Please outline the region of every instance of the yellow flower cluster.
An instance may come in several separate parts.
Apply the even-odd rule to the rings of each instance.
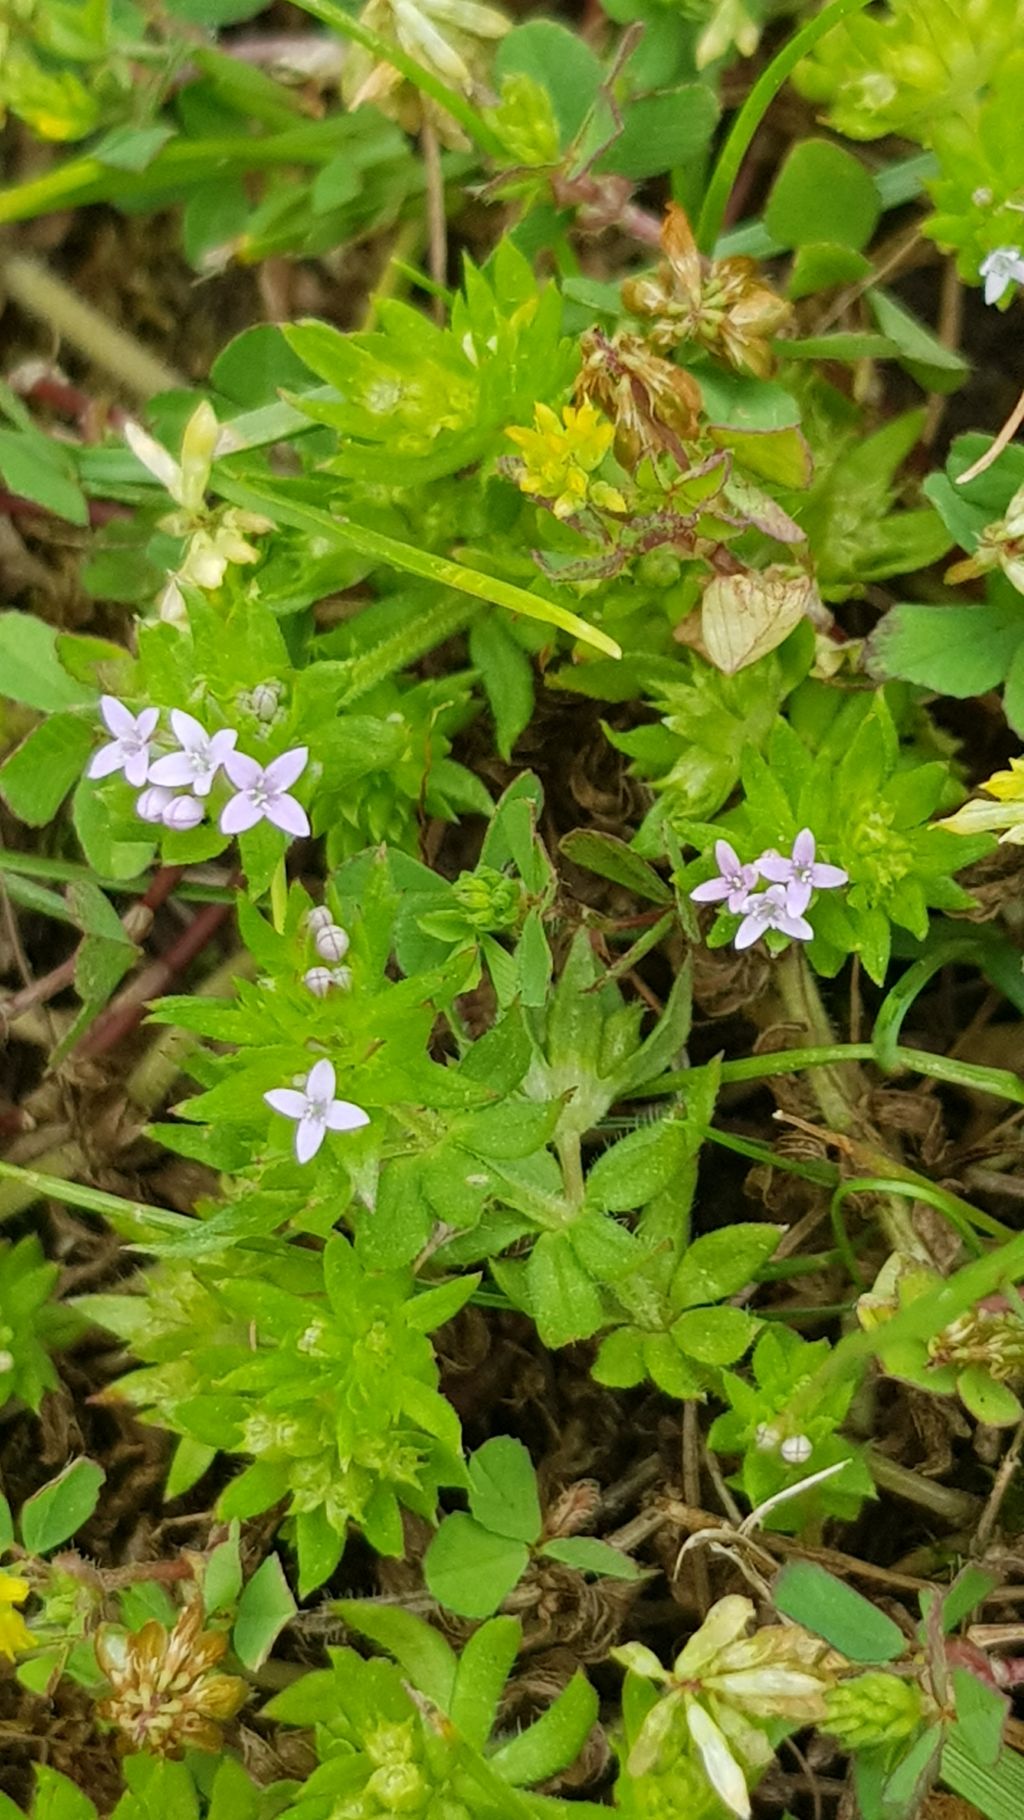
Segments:
[[[6,1657],[13,1661],[17,1655],[31,1649],[34,1641],[18,1608],[28,1599],[30,1588],[26,1579],[0,1568],[0,1657]]]
[[[511,426],[505,433],[521,450],[524,464],[517,480],[522,491],[550,502],[556,518],[567,519],[588,504],[609,511],[625,511],[626,503],[618,488],[592,477],[608,453],[615,435],[615,426],[601,417],[590,401],[579,406],[565,405],[560,419],[547,404],[536,405],[534,427]]]
[[[981,832],[999,832],[999,841],[1024,846],[1024,758],[1010,758],[1009,769],[995,773],[980,786],[995,802],[976,799],[967,802],[952,816],[938,824],[957,833],[971,835]]]

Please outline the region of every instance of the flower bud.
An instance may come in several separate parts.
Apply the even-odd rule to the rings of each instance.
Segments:
[[[0,1350],[0,1375],[4,1375],[13,1371],[15,1363],[13,1354],[8,1350]]]
[[[788,1436],[782,1443],[779,1450],[782,1458],[788,1466],[796,1466],[805,1464],[811,1457],[813,1450],[813,1444],[809,1437],[803,1434]]]
[[[305,917],[305,925],[309,932],[314,935],[320,931],[333,925],[333,914],[326,905],[312,907]]]
[[[325,962],[338,963],[343,961],[350,945],[347,933],[339,926],[332,922],[317,929],[315,937],[315,945],[317,953]]]
[[[165,826],[172,831],[189,831],[196,828],[203,821],[205,811],[202,803],[193,795],[180,795],[172,798],[164,809],[161,818]]]
[[[319,998],[325,998],[336,983],[331,970],[323,966],[314,966],[307,970],[303,977],[303,983],[312,994]]]
[[[781,1437],[779,1429],[773,1425],[766,1423],[759,1423],[755,1431],[755,1446],[759,1452],[774,1452],[779,1448]]]
[[[343,992],[351,989],[352,981],[351,970],[347,967],[341,966],[331,969],[332,981],[335,987]]]
[[[270,681],[255,686],[250,694],[248,704],[254,716],[264,722],[272,721],[277,711],[281,694],[281,685],[275,681]]]
[[[890,1672],[872,1671],[843,1682],[826,1694],[827,1716],[822,1727],[847,1749],[853,1750],[899,1742],[909,1736],[921,1721],[924,1704],[922,1692],[917,1682],[902,1679]]]
[[[464,872],[455,880],[452,888],[455,898],[473,925],[483,930],[505,928],[514,923],[518,914],[520,901],[520,888],[517,881],[488,866],[480,866],[473,872]]]
[[[136,801],[135,807],[137,815],[146,822],[155,823],[163,820],[165,811],[173,800],[173,792],[168,788],[157,785],[151,785],[142,790]]]

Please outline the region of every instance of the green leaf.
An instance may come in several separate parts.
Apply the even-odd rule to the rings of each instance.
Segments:
[[[0,1492],[0,1555],[7,1551],[14,1539],[14,1524],[10,1504],[4,1495]]]
[[[66,796],[81,776],[92,751],[93,737],[88,722],[71,713],[55,713],[35,727],[0,767],[0,791],[15,817],[30,826],[44,826],[53,820]],[[0,667],[0,686],[8,680]]]
[[[321,1505],[310,1511],[300,1512],[295,1518],[295,1537],[299,1566],[299,1595],[303,1598],[323,1584],[334,1571],[344,1550],[345,1536],[337,1531],[329,1520],[325,1507]]]
[[[233,1647],[243,1665],[252,1672],[256,1672],[268,1658],[279,1633],[295,1614],[296,1606],[278,1555],[272,1554],[265,1558],[242,1592],[232,1636]]]
[[[22,1507],[20,1518],[22,1541],[27,1551],[34,1555],[46,1554],[74,1535],[93,1515],[106,1474],[98,1465],[89,1459],[79,1458],[71,1463],[61,1474],[32,1496]]]
[[[174,127],[165,123],[157,123],[145,127],[121,126],[111,130],[92,146],[90,155],[102,164],[114,169],[136,172],[144,170],[166,143],[176,136]]]
[[[957,1378],[957,1392],[968,1411],[987,1426],[1000,1427],[1012,1426],[1020,1421],[1024,1412],[1020,1400],[1007,1384],[998,1382],[981,1366],[971,1366],[960,1372]]]
[[[1009,1710],[1009,1698],[995,1688],[989,1687],[968,1669],[954,1668],[951,1674],[959,1732],[971,1754],[982,1765],[993,1766],[1000,1755],[1005,1723]]]
[[[203,1571],[202,1588],[204,1607],[208,1615],[234,1606],[242,1589],[243,1580],[239,1545],[240,1525],[235,1519],[231,1524],[228,1538],[213,1549],[207,1560]]]
[[[209,1468],[216,1456],[217,1450],[201,1443],[186,1435],[181,1437],[175,1449],[167,1477],[164,1493],[165,1501],[170,1502],[192,1488]]]
[[[1001,684],[1024,639],[1024,602],[1017,596],[1000,598],[983,605],[952,604],[932,606],[901,603],[890,610],[871,637],[869,648],[872,668],[882,675],[899,678],[957,699],[981,695]]]
[[[391,537],[339,515],[334,515],[281,494],[269,484],[259,485],[214,471],[210,487],[231,503],[269,517],[271,521],[309,533],[330,549],[355,550],[379,565],[410,573],[565,631],[573,637],[618,659],[622,651],[615,641],[568,610],[511,583]]]
[[[29,433],[3,428],[0,432],[0,475],[10,491],[40,506],[46,511],[77,526],[88,525],[88,510],[85,498],[77,480],[71,455],[66,447],[40,433]]]
[[[338,1600],[333,1607],[350,1628],[386,1649],[402,1667],[413,1684],[445,1713],[451,1712],[457,1675],[457,1657],[440,1632],[417,1617],[396,1607],[381,1606],[369,1601]]]
[[[709,145],[721,111],[711,86],[697,82],[628,102],[623,109],[623,130],[598,161],[597,169],[640,181],[696,162]]]
[[[764,212],[765,229],[780,246],[794,248],[815,243],[838,242],[859,251],[870,241],[881,213],[881,202],[874,180],[859,159],[829,140],[810,138],[799,141],[788,154],[771,190]]]
[[[532,666],[524,650],[501,619],[493,615],[485,615],[474,621],[469,634],[470,660],[478,671],[494,719],[496,742],[500,756],[508,761],[516,741],[530,721],[534,705],[534,682]]]
[[[970,1564],[960,1572],[942,1601],[942,1632],[948,1635],[957,1629],[959,1625],[999,1584],[999,1577],[990,1571]]]
[[[738,1222],[698,1238],[692,1243],[681,1260],[672,1287],[672,1300],[674,1308],[683,1309],[722,1300],[737,1293],[755,1279],[758,1271],[776,1249],[782,1228],[768,1224]]]
[[[28,613],[8,611],[0,614],[0,695],[40,711],[50,713],[96,701],[96,692],[82,685],[69,676],[60,663],[56,653],[56,632],[48,624]]]
[[[670,905],[673,901],[673,895],[669,887],[652,866],[617,836],[594,830],[575,830],[566,835],[560,843],[560,850],[575,864],[625,887],[641,897],[660,905]]]
[[[592,1278],[579,1261],[566,1232],[546,1232],[536,1241],[527,1264],[526,1281],[533,1315],[542,1343],[548,1347],[555,1348],[592,1336],[605,1321],[604,1304]]]
[[[464,1646],[457,1669],[449,1716],[460,1733],[473,1748],[482,1751],[487,1744],[496,1720],[501,1696],[519,1650],[522,1634],[518,1620],[510,1616],[498,1616],[481,1625]]]
[[[45,1765],[39,1764],[35,1768],[36,1785],[31,1820],[96,1820],[97,1809],[82,1790],[61,1774]]]
[[[958,354],[945,347],[916,317],[886,291],[876,288],[867,292],[867,301],[879,329],[895,344],[901,363],[925,390],[943,393],[957,389],[967,379],[970,369],[968,363]]]
[[[524,74],[549,92],[560,133],[562,146],[566,147],[579,131],[596,98],[603,79],[603,72],[597,56],[578,34],[549,20],[531,20],[512,29],[501,41],[494,62],[494,74],[498,84],[507,75]]]
[[[642,1578],[642,1571],[632,1559],[621,1550],[597,1538],[589,1536],[574,1536],[554,1539],[544,1544],[539,1553],[576,1569],[582,1573],[629,1581]]]
[[[784,1567],[773,1584],[773,1601],[778,1611],[818,1635],[855,1662],[884,1663],[895,1660],[906,1652],[908,1641],[894,1621],[851,1588],[814,1563],[796,1560]]]
[[[76,789],[73,801],[73,820],[86,860],[95,872],[106,879],[133,879],[145,872],[153,858],[155,849],[152,840],[122,840],[112,833],[110,810],[99,785],[84,776]]]
[[[993,1767],[982,1766],[974,1757],[960,1727],[956,1725],[947,1736],[941,1759],[941,1775],[945,1786],[975,1805],[987,1820],[1019,1820],[1024,1810],[1024,1762],[1016,1751],[1005,1751]]]
[[[850,247],[837,244],[831,237],[828,241],[802,245],[796,251],[787,288],[787,295],[794,300],[842,285],[855,283],[871,275],[872,268],[870,260]]]
[[[525,1544],[492,1533],[465,1513],[455,1513],[445,1518],[431,1542],[424,1560],[424,1574],[428,1587],[438,1601],[461,1616],[478,1618],[487,1617],[496,1610],[521,1577],[528,1563],[529,1552]]]
[[[678,1120],[662,1119],[656,1123],[643,1126],[621,1139],[598,1157],[588,1174],[586,1182],[586,1206],[602,1212],[625,1212],[641,1207],[669,1185],[679,1172],[688,1149],[688,1136],[685,1126]]]
[[[680,1315],[671,1328],[672,1338],[683,1353],[703,1364],[721,1366],[731,1365],[743,1356],[756,1335],[758,1323],[747,1311],[726,1306],[720,1307],[694,1308]]]
[[[515,1786],[526,1786],[545,1781],[567,1767],[578,1755],[597,1717],[599,1706],[598,1695],[581,1670],[573,1678],[543,1715],[531,1726],[508,1741],[491,1757],[490,1762],[505,1781]]]
[[[471,1457],[468,1465],[470,1510],[476,1521],[496,1535],[529,1544],[534,1543],[540,1535],[542,1521],[533,1465],[527,1448],[513,1437],[499,1436],[484,1443]]]

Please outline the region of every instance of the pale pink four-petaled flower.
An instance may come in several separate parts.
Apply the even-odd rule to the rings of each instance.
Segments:
[[[356,1130],[369,1123],[368,1114],[352,1102],[335,1098],[336,1075],[333,1065],[327,1058],[321,1058],[311,1068],[301,1089],[281,1088],[268,1091],[263,1097],[271,1109],[296,1122],[294,1146],[297,1161],[302,1164],[312,1159],[320,1149],[328,1130],[339,1132]]]
[[[234,729],[224,729],[209,735],[195,718],[184,711],[176,709],[170,713],[171,724],[181,749],[156,760],[150,767],[149,778],[154,785],[189,788],[198,797],[208,796],[217,773],[237,744],[238,734]]]
[[[245,754],[230,751],[224,759],[224,769],[238,792],[227,804],[220,817],[220,831],[232,835],[246,832],[263,819],[293,837],[306,835],[311,831],[308,818],[300,803],[288,792],[306,767],[308,752],[305,747],[297,747],[281,755],[264,768]]]
[[[762,854],[756,864],[761,876],[773,884],[785,885],[788,911],[798,916],[802,915],[810,901],[813,889],[836,889],[848,882],[848,874],[840,867],[816,861],[816,841],[811,829],[804,828],[797,834],[788,859],[771,849]]]
[[[794,913],[788,908],[786,888],[781,884],[772,884],[766,891],[748,896],[742,907],[745,913],[735,937],[735,946],[738,951],[750,946],[769,930],[775,930],[795,940],[810,940],[813,936],[813,928],[803,915]]]
[[[93,755],[88,768],[89,778],[100,779],[121,771],[129,783],[138,789],[147,782],[150,759],[150,745],[159,720],[159,710],[151,707],[143,709],[137,717],[117,699],[108,695],[101,695],[100,712],[107,728],[113,737]]]
[[[726,840],[720,839],[715,842],[715,862],[719,869],[719,875],[696,887],[690,894],[693,900],[699,902],[725,902],[729,912],[742,911],[746,899],[758,882],[758,870],[756,864],[742,863],[732,846]]]
[[[811,940],[815,931],[804,915],[815,890],[838,888],[848,882],[848,875],[842,868],[816,860],[816,840],[811,830],[805,827],[797,834],[788,857],[772,849],[765,850],[754,862],[742,862],[728,841],[716,841],[715,858],[720,874],[691,890],[690,897],[697,902],[721,903],[731,912],[743,917],[735,938],[736,949],[748,948],[770,929],[796,940]],[[768,889],[762,892],[752,890],[759,878],[768,880]]]

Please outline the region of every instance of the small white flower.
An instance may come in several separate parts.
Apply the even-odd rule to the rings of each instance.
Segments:
[[[264,819],[292,837],[308,835],[311,829],[305,809],[287,792],[304,770],[308,759],[308,748],[299,747],[282,754],[264,768],[249,756],[235,751],[227,753],[223,760],[224,769],[238,792],[227,804],[220,818],[221,832],[232,835],[245,832]]]
[[[783,884],[786,889],[786,907],[791,916],[802,916],[815,889],[834,889],[848,883],[848,873],[840,867],[816,861],[816,840],[811,830],[805,827],[796,836],[789,856],[785,857],[770,849],[761,855],[755,864],[762,877],[774,884]]]
[[[149,774],[151,782],[158,785],[190,788],[199,798],[208,795],[218,771],[237,742],[237,731],[222,728],[211,736],[189,713],[176,709],[171,711],[170,720],[181,750],[158,759],[151,765]]]
[[[757,941],[769,930],[775,930],[795,940],[811,940],[815,931],[803,915],[792,913],[788,908],[787,887],[780,883],[771,884],[764,892],[749,896],[742,905],[744,916],[734,940],[735,949],[743,951]]]
[[[794,1466],[806,1464],[813,1452],[813,1444],[809,1437],[803,1434],[797,1434],[787,1437],[782,1443],[780,1449],[781,1456],[787,1465]]]
[[[984,299],[987,305],[996,305],[1010,284],[1015,283],[1024,284],[1024,255],[1018,247],[1003,247],[994,250],[987,255],[979,267],[979,274],[984,280]]]
[[[338,964],[344,960],[350,945],[349,938],[345,930],[336,924],[330,923],[318,928],[315,937],[315,945],[317,953],[323,961]]]
[[[146,783],[149,766],[150,744],[159,720],[159,709],[147,707],[136,717],[117,698],[103,694],[100,699],[100,711],[105,724],[113,738],[93,755],[87,770],[89,778],[100,779],[121,771],[129,783],[138,789]]]
[[[327,1058],[321,1058],[311,1069],[301,1090],[290,1088],[272,1089],[263,1096],[271,1108],[296,1122],[295,1153],[297,1161],[304,1164],[317,1154],[328,1131],[352,1131],[369,1123],[368,1114],[353,1103],[334,1098],[336,1079],[334,1066]]]

